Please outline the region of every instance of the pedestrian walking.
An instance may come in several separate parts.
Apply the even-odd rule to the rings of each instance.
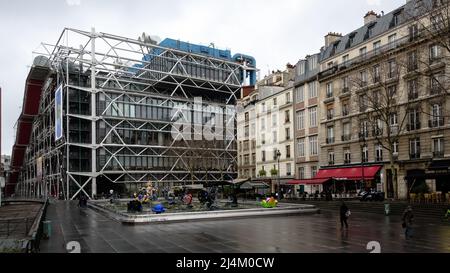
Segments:
[[[402,218],[402,226],[405,230],[405,239],[412,238],[412,224],[414,216],[413,214],[412,207],[410,206],[408,206],[404,212]]]
[[[350,215],[350,211],[346,205],[343,201],[340,207],[340,217],[341,229],[344,228],[344,224],[347,229],[348,227],[348,225],[347,220]]]

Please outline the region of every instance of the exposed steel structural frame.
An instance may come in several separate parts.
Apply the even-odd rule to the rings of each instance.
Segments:
[[[14,189],[17,195],[29,197],[56,195],[69,201],[83,194],[91,198],[97,195],[97,184],[107,183],[116,184],[140,184],[150,181],[169,185],[204,182],[213,183],[234,179],[237,175],[236,112],[234,107],[240,95],[243,81],[242,76],[249,70],[256,70],[243,63],[162,47],[137,40],[104,33],[65,28],[55,46],[43,43],[35,54],[48,56],[48,66],[32,66],[25,90],[24,107],[18,123],[16,141],[13,149],[12,164],[13,172],[8,182],[10,193]],[[154,108],[169,109],[181,104],[194,105],[194,97],[202,97],[203,107],[212,106],[223,110],[223,125],[225,140],[217,142],[199,141],[179,141],[166,138],[171,132],[175,116],[195,115],[196,111],[188,112],[178,111],[169,120],[140,117],[133,111],[149,107],[149,100]],[[55,141],[55,91],[58,86],[63,86],[63,138]],[[157,136],[156,143],[143,143],[141,134]],[[88,105],[87,109],[73,108],[74,102]],[[80,138],[75,140],[71,134],[80,131]],[[41,78],[34,77],[34,70],[39,70]],[[133,137],[123,136],[128,130]],[[137,165],[129,166],[127,159]]]

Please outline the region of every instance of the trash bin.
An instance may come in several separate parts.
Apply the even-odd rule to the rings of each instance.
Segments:
[[[51,233],[51,221],[43,221],[43,232],[44,238],[48,239],[49,237],[50,239]]]
[[[384,206],[385,214],[387,217],[390,213],[390,204],[385,203]]]

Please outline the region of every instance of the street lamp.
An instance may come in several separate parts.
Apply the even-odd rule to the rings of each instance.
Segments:
[[[280,199],[281,195],[280,197],[280,191],[281,193],[280,188],[280,160],[281,154],[280,150],[277,150],[276,155],[276,156],[278,163],[278,173],[277,171],[278,177],[278,198]]]

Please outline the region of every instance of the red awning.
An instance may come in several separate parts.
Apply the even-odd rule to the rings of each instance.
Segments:
[[[319,171],[315,179],[323,179],[328,178],[326,179],[347,180],[362,180],[364,175],[364,180],[370,180],[374,179],[376,174],[383,166],[369,166],[367,167],[354,167],[348,168],[326,169],[319,170]]]
[[[296,180],[292,180],[287,183],[289,185],[321,185],[331,179],[329,178],[324,178],[320,179],[310,179]]]

